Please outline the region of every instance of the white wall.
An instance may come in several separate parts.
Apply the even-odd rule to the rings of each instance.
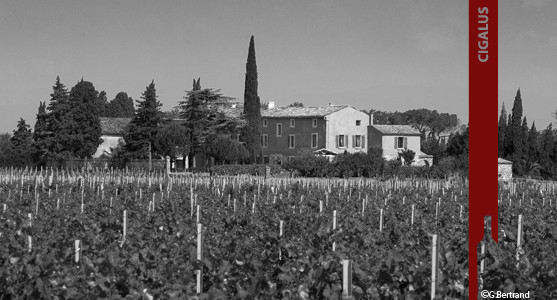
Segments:
[[[94,155],[93,154],[93,158],[97,158],[101,156],[105,151],[106,151],[109,155],[111,151],[110,148],[116,148],[118,145],[118,141],[123,138],[119,136],[106,136],[104,135],[100,137],[103,139],[103,143],[98,147]]]
[[[366,114],[351,107],[347,107],[325,117],[326,123],[326,149],[339,153],[343,153],[345,150],[351,153],[358,152],[367,152],[367,145],[368,141],[367,132],[367,127],[369,124],[369,116]],[[335,139],[337,135],[348,135],[348,147],[344,148],[337,148]],[[353,147],[353,143],[352,136],[359,135],[366,137],[361,149],[357,149]],[[360,120],[360,126],[356,126],[356,120]]]
[[[413,151],[417,154],[421,153],[420,148],[420,136],[415,136],[393,135],[382,135],[382,143],[383,155],[389,158],[394,158],[398,157],[398,150],[394,147],[395,143],[394,144],[395,137],[401,137],[399,136],[407,137],[407,148]]]

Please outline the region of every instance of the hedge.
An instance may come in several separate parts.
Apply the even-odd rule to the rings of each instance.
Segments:
[[[285,170],[279,165],[274,164],[264,165],[247,165],[231,164],[229,165],[219,165],[211,167],[211,173],[214,175],[226,175],[230,176],[239,175],[259,175],[264,176],[266,171],[266,167],[270,167],[270,171],[271,175],[279,174]]]

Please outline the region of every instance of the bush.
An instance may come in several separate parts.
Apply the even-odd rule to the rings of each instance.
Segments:
[[[312,151],[302,151],[299,156],[294,157],[283,164],[284,169],[285,169],[296,175],[306,177],[327,177],[331,176],[331,165],[327,157],[316,156]]]
[[[229,176],[242,175],[256,175],[265,176],[266,167],[270,167],[270,171],[271,175],[281,174],[280,173],[285,170],[279,165],[269,164],[271,165],[244,165],[233,164],[229,165],[219,165],[211,167],[211,171],[213,175],[225,175]]]

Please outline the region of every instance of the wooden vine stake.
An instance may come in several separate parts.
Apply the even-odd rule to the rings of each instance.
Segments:
[[[32,250],[32,237],[30,233],[28,235],[28,251],[31,252]],[[29,222],[29,226],[31,229],[32,225],[32,214],[30,213],[28,213]]]
[[[197,223],[200,223],[200,205],[197,205]]]
[[[127,232],[127,210],[124,210],[123,213],[123,241],[125,241]]]
[[[39,202],[39,195],[37,192],[35,195],[36,201],[36,205],[35,216],[39,215],[38,214]]]
[[[197,273],[197,281],[196,290],[198,294],[202,293],[202,279],[203,259],[202,260],[203,252],[203,237],[202,235],[203,225],[199,223],[197,225],[197,260],[201,261],[201,266]]]
[[[518,217],[518,221],[517,240],[517,251],[516,256],[517,262],[520,258],[520,253],[522,249],[523,239],[523,216],[521,213]]]
[[[337,212],[335,209],[333,212],[333,231],[335,231],[337,227]],[[333,253],[335,251],[336,247],[336,242],[333,242],[332,249]]]
[[[380,222],[379,227],[381,233],[383,230],[383,225],[384,213],[383,209],[380,209]]]
[[[80,259],[81,245],[79,244],[81,244],[80,240],[76,240],[74,241],[75,255],[75,262],[78,263]]]
[[[440,242],[437,234],[433,234],[432,237],[432,272],[431,279],[432,277],[431,284],[431,299],[434,299],[436,295],[437,285],[438,285],[439,269],[439,248]]]
[[[285,221],[281,220],[279,222],[279,240],[282,237],[283,233],[283,228],[284,222]],[[279,260],[281,260],[281,249],[279,245]]]
[[[413,226],[415,217],[415,204],[412,204],[411,215],[411,226]]]
[[[343,270],[343,277],[342,300],[354,300],[352,285],[352,261],[350,260],[342,260]]]

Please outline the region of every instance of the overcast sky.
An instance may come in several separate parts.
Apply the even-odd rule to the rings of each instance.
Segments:
[[[331,0],[287,1],[228,0],[216,1],[94,1],[68,0],[34,1],[1,1],[0,8],[0,92],[2,96],[0,112],[0,132],[12,132],[21,116],[33,126],[40,101],[48,101],[56,76],[70,89],[82,78],[93,83],[98,91],[105,90],[110,101],[122,90],[137,100],[153,78],[164,110],[173,108],[191,87],[193,78],[201,77],[201,87],[221,89],[223,94],[243,100],[245,66],[250,36],[255,35],[260,97],[262,102],[275,101],[279,107],[298,101],[307,105],[346,104],[362,109],[401,111],[418,108],[428,108],[456,114],[464,124],[468,119],[468,2],[460,0],[335,1]],[[513,99],[512,90],[521,85],[525,101],[533,98],[534,91],[549,96],[550,87],[538,82],[518,78],[512,73],[503,87],[510,89],[506,98]],[[542,51],[522,63],[537,62],[547,73],[532,72],[532,76],[555,75],[550,70],[549,52]],[[513,16],[521,20],[513,31],[525,32],[523,39],[543,39],[536,36],[538,28],[526,29],[526,16],[514,11]],[[522,48],[530,45],[513,40],[512,47]],[[548,25],[543,18],[535,18],[533,22]],[[543,8],[527,8],[541,11],[550,16]],[[523,49],[517,50],[522,54],[533,52]],[[551,82],[550,78],[544,78],[542,83]],[[521,54],[512,54],[510,61]]]
[[[557,1],[547,0],[507,0],[499,2],[499,112],[503,101],[509,114],[517,91],[520,87],[524,114],[527,118],[530,127],[535,120],[537,130],[544,129],[552,122],[556,122],[552,115],[557,109]]]

